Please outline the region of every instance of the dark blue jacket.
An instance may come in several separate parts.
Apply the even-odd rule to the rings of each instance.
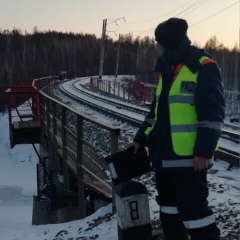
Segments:
[[[215,62],[202,65],[198,62],[201,56],[207,56],[212,58],[210,54],[203,50],[190,45],[190,41],[186,38],[179,47],[178,49],[165,51],[163,56],[157,60],[156,70],[162,74],[163,86],[158,105],[158,118],[153,130],[148,138],[144,133],[149,124],[144,121],[142,125],[139,129],[134,139],[135,142],[149,147],[150,160],[152,161],[153,167],[160,170],[161,168],[160,159],[179,159],[183,158],[174,153],[171,139],[168,97],[170,86],[173,76],[172,66],[175,66],[180,63],[184,63],[195,74],[198,70],[197,86],[195,90],[195,104],[198,117],[198,121],[203,121],[224,122],[225,112],[225,103],[223,90],[222,79],[219,68]],[[219,139],[221,132],[215,129],[205,128],[198,128],[196,141],[193,155],[203,157],[210,158],[214,155],[216,144]],[[149,115],[148,113],[147,117],[154,118],[155,100],[151,104]]]

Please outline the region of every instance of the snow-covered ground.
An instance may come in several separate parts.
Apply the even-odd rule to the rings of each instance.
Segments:
[[[36,194],[36,169],[37,157],[31,145],[22,145],[16,146],[11,150],[9,146],[8,115],[0,116],[0,240],[72,240],[81,239],[118,240],[116,215],[111,213],[112,209],[111,203],[105,207],[100,209],[92,215],[84,219],[61,224],[57,224],[37,226],[31,226],[32,214],[32,196]],[[237,231],[239,235],[240,203],[240,170],[236,168],[228,170],[228,164],[218,159],[208,176],[210,191],[209,200],[210,206],[214,206],[214,210],[217,221],[222,233],[222,237],[229,235],[231,231],[237,240]],[[152,220],[158,220],[158,207],[154,199],[156,194],[153,182],[152,175],[148,174],[141,177],[141,181],[147,186],[149,192],[150,214]],[[233,149],[240,150],[240,146],[227,140],[221,139],[221,145]]]

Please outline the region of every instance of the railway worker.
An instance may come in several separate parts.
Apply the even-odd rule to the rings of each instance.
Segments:
[[[160,219],[166,240],[187,240],[190,234],[191,240],[215,240],[220,239],[220,232],[216,224],[213,212],[209,207],[207,199],[209,192],[207,182],[207,170],[213,163],[214,152],[217,148],[225,115],[225,104],[221,74],[217,64],[209,53],[192,45],[187,35],[188,24],[185,19],[171,18],[157,25],[155,30],[156,48],[159,54],[156,68],[160,75],[155,98],[151,105],[150,111],[129,146],[134,148],[135,154],[141,145],[148,146],[150,160],[155,171],[157,194],[156,200],[160,207]]]

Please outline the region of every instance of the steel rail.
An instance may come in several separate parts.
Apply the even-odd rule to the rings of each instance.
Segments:
[[[96,111],[111,117],[127,123],[137,128],[141,127],[142,121],[137,120],[125,115],[112,111],[108,109],[95,104],[89,101],[83,99],[67,91],[60,84],[59,88],[62,93],[63,94],[75,101],[79,102],[79,103],[89,107]],[[232,165],[240,167],[239,166],[239,161],[240,157],[238,153],[221,147],[216,153],[216,157],[225,161]],[[236,143],[240,143],[240,136],[237,132],[240,128],[237,124],[226,123],[224,126],[221,137],[225,139],[227,139]],[[96,99],[94,100],[103,101],[107,101],[108,104],[116,104],[116,102],[109,100],[104,100],[104,98],[94,96],[89,93],[88,92],[87,96]],[[119,103],[117,109],[120,109],[125,107],[121,103]],[[82,94],[86,94],[85,92],[78,89]],[[230,128],[233,130],[227,129],[225,128]],[[76,90],[76,86],[73,88]]]

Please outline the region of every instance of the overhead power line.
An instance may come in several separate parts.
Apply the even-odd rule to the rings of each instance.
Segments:
[[[234,3],[223,9],[208,17],[190,26],[191,27],[195,26],[213,17],[224,11],[237,4],[238,3],[240,2],[238,1]]]
[[[150,19],[145,21],[137,22],[129,22],[124,18],[122,18],[124,21],[127,27],[127,30],[123,28],[122,28],[118,26],[120,25],[116,24],[120,31],[118,32],[122,32],[125,31],[134,33],[134,37],[135,36],[143,37],[148,35],[153,32],[156,27],[156,25],[155,25],[152,27],[142,31],[133,31],[129,29],[128,23],[144,23],[152,21],[158,19],[171,13],[176,11],[177,10],[185,6],[187,7],[174,16],[176,17],[180,16],[178,15],[184,16],[194,11],[200,7],[208,2],[210,0],[191,0],[177,8],[167,13],[162,15],[155,18]],[[239,3],[239,50],[240,48],[240,0],[237,0],[239,1],[233,3],[217,12],[203,19],[196,23],[189,26],[189,28],[193,27],[223,12],[230,8]],[[116,19],[111,19],[109,23],[114,23]]]
[[[187,8],[185,9],[181,12],[174,16],[176,17],[182,14],[183,14],[182,16],[188,15],[187,14],[192,12],[200,7],[209,1],[210,0],[201,0],[199,1],[199,0],[197,1],[193,4]]]
[[[179,13],[176,15],[174,16],[176,17],[181,14],[187,11],[189,11],[186,13],[189,13],[193,11],[209,1],[209,0],[192,0],[186,3],[187,4],[182,5],[176,9],[170,12],[163,15],[162,16],[168,15],[169,13],[174,12],[179,9],[187,5],[192,2],[194,2],[188,6]],[[146,35],[154,30],[156,26],[152,27],[144,31],[142,31],[140,35],[142,36],[146,36]],[[151,19],[154,20],[155,20],[159,18],[158,16],[157,18]],[[193,9],[191,8],[196,7]]]
[[[220,14],[220,13],[225,11],[235,5],[239,3],[239,0],[238,1],[228,6],[221,10],[206,18],[205,18],[202,20],[196,23],[191,25],[190,27],[189,25],[189,28],[197,25],[219,14]],[[142,31],[140,35],[143,36],[145,36],[156,28],[156,26],[153,27],[148,29],[144,31]]]
[[[160,18],[165,17],[165,16],[170,14],[178,10],[187,5],[191,2],[194,0],[192,0],[186,3],[171,11],[157,17],[150,19],[142,21],[134,22],[129,22],[127,23],[134,24],[140,24],[145,23],[156,20]]]

